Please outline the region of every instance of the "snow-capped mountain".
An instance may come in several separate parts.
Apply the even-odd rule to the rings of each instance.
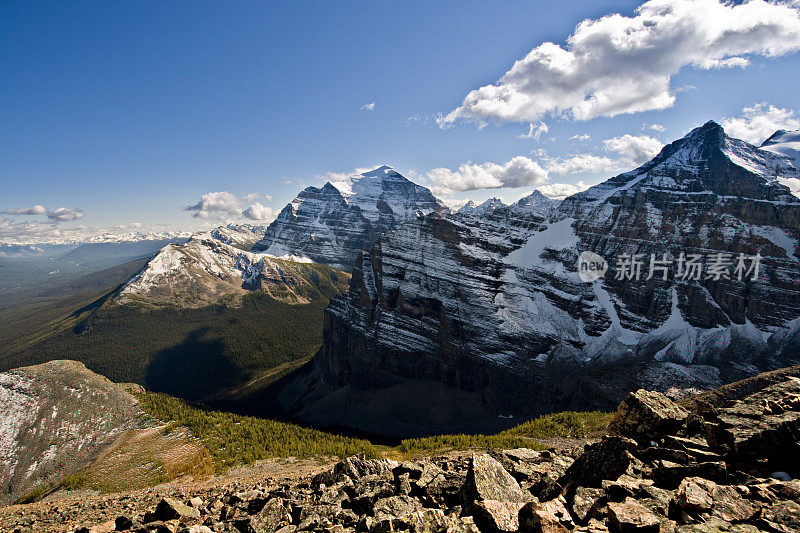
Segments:
[[[122,232],[124,233],[108,232],[104,233],[77,241],[76,242],[82,244],[113,243],[131,243],[145,241],[176,241],[182,239],[187,239],[191,236],[191,232],[187,231],[165,231],[163,232]]]
[[[145,267],[124,286],[115,301],[120,304],[133,303],[143,303],[147,305],[173,305],[181,307],[201,307],[219,302],[224,299],[236,299],[250,291],[256,290],[265,292],[276,299],[289,303],[308,303],[309,291],[321,291],[327,298],[345,288],[349,279],[348,275],[325,265],[313,264],[310,260],[291,256],[277,257],[269,254],[248,252],[200,234],[184,244],[168,244]]]
[[[800,169],[800,131],[794,131],[788,132],[784,130],[779,130],[762,143],[761,148],[768,151],[785,156],[791,161],[795,169]],[[782,177],[778,180],[790,189],[794,195],[800,197],[800,178],[788,178]]]
[[[717,123],[710,122],[669,145],[651,161],[537,213],[509,218],[500,208],[485,216],[433,215],[417,219],[384,236],[357,260],[349,293],[332,301],[327,313],[323,347],[312,369],[286,390],[282,401],[303,418],[318,424],[343,425],[397,435],[432,432],[488,429],[541,412],[569,408],[609,408],[633,388],[710,387],[762,370],[797,364],[800,359],[800,201],[780,181],[799,175],[788,158],[728,137]],[[599,255],[609,269],[604,278],[584,281],[578,271],[578,258],[583,251]],[[641,277],[633,280],[624,267],[626,257],[641,262]],[[704,266],[697,280],[686,264],[697,253]],[[753,279],[755,255],[760,258],[758,275]],[[740,253],[743,269],[736,275]],[[654,271],[648,279],[651,255]],[[370,409],[351,409],[365,403]]]
[[[507,207],[499,198],[491,198],[478,205],[472,200],[468,201],[463,207],[459,208],[457,212],[463,215],[467,215],[480,216],[502,208]]]
[[[253,251],[261,251],[275,255],[292,255],[306,257],[318,263],[324,263],[346,271],[351,270],[356,256],[360,251],[369,249],[379,235],[395,229],[415,217],[446,210],[428,189],[413,183],[388,166],[382,166],[374,170],[335,184],[328,182],[321,188],[308,187],[280,212],[276,220],[269,225],[263,238],[253,246]]]
[[[543,215],[547,214],[559,204],[559,200],[552,199],[545,196],[539,191],[535,190],[529,195],[522,198],[518,201],[510,206],[511,212],[521,214],[531,213]]]
[[[241,249],[248,250],[264,236],[267,226],[260,225],[231,223],[224,226],[220,226],[207,232],[202,232],[193,236],[196,238],[210,238],[218,241]]]
[[[559,200],[555,200],[545,197],[540,191],[536,190],[511,205],[507,205],[497,198],[491,198],[478,205],[474,201],[469,201],[456,212],[459,214],[467,216],[483,217],[489,215],[520,216],[524,217],[533,214],[541,216],[548,216],[552,209],[559,204]]]
[[[766,150],[775,153],[788,157],[792,161],[795,168],[800,168],[800,131],[794,131],[778,130],[766,140],[761,145],[762,150]]]

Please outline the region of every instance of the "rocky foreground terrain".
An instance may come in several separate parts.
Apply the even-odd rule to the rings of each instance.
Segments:
[[[530,449],[494,450],[401,462],[352,456],[323,471],[282,481],[275,477],[232,484],[219,488],[179,491],[143,506],[136,496],[120,496],[111,502],[38,507],[38,516],[17,507],[0,513],[0,531],[115,531],[285,533],[300,531],[527,532],[680,531],[783,532],[800,531],[800,481],[792,479],[800,470],[800,366],[765,374],[675,403],[661,393],[641,390],[628,394],[603,438],[579,448],[538,451]],[[79,523],[81,505],[94,517],[99,505],[123,511],[100,524],[58,525],[58,515]]]

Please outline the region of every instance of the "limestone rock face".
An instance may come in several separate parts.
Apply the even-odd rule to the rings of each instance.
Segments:
[[[621,434],[628,435],[647,442],[681,426],[688,416],[688,412],[661,393],[641,389],[629,394],[619,407],[617,415],[610,425],[610,429]]]
[[[543,209],[535,200],[450,215],[433,214],[411,220],[379,238],[373,247],[356,258],[349,294],[333,300],[325,317],[324,344],[311,369],[291,384],[281,397],[285,406],[305,420],[322,425],[342,425],[394,435],[498,429],[542,412],[572,408],[613,409],[632,389],[687,391],[712,388],[761,371],[800,363],[800,202],[780,180],[799,175],[791,159],[728,137],[719,125],[710,122],[667,146],[651,162]],[[604,257],[609,267],[604,278],[585,283],[578,272],[578,257],[585,251]],[[642,261],[640,279],[617,278],[622,269],[615,261],[628,253]],[[694,253],[704,265],[699,278],[679,276],[678,268]],[[735,270],[740,252],[747,269],[759,253],[759,273],[737,277]],[[666,269],[648,279],[650,258],[664,260]],[[713,274],[718,253],[729,262],[726,276]]]
[[[279,256],[290,255],[309,258],[318,263],[324,263],[349,272],[353,268],[354,260],[360,251],[369,249],[379,236],[418,216],[446,210],[427,188],[415,184],[390,167],[383,166],[374,170],[335,184],[328,182],[321,188],[308,187],[280,212],[276,220],[269,225],[263,238],[253,246],[253,251],[260,251]]]

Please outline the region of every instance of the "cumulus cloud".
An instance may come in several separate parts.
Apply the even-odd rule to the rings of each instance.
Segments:
[[[227,191],[220,191],[203,194],[199,202],[185,207],[186,211],[193,212],[193,217],[199,219],[219,219],[226,218],[230,219],[245,218],[252,220],[270,220],[274,218],[274,212],[272,208],[263,205],[255,200],[262,197],[271,200],[271,196],[261,193],[254,193],[239,197]],[[244,205],[250,203],[248,207],[244,208]]]
[[[247,202],[254,202],[260,198],[264,198],[269,201],[273,200],[272,199],[271,195],[263,193],[253,193],[245,195],[241,199],[242,201]]]
[[[546,116],[562,116],[578,120],[668,108],[674,104],[677,91],[670,87],[670,78],[683,67],[701,69],[742,68],[748,66],[750,56],[775,57],[800,50],[800,14],[797,5],[759,0],[737,4],[715,0],[651,0],[638,7],[633,17],[611,14],[598,19],[582,21],[567,39],[565,48],[552,42],[542,43],[517,62],[494,84],[484,86],[470,92],[459,106],[441,119],[440,125],[446,127],[458,120],[471,120],[481,124],[488,120],[536,122]]]
[[[47,217],[52,220],[60,222],[63,221],[71,221],[80,219],[84,217],[84,213],[80,209],[72,208],[61,207],[47,213]]]
[[[664,146],[662,142],[652,137],[645,135],[634,136],[629,134],[628,134],[604,140],[603,145],[607,151],[617,153],[621,155],[628,161],[634,165],[639,165],[650,160],[657,155]]]
[[[551,198],[560,200],[589,188],[589,186],[582,181],[578,181],[576,184],[560,183],[547,184],[537,188],[543,195]]]
[[[538,141],[543,133],[547,133],[549,130],[548,125],[544,122],[540,122],[536,123],[529,123],[529,132],[517,135],[517,138],[522,139],[533,139],[536,141]]]
[[[23,221],[17,221],[4,217],[0,217],[0,241],[14,243],[46,242],[53,241],[65,241],[84,238],[98,232],[95,228],[90,228],[80,225],[65,227],[55,222],[33,221],[29,220]]]
[[[569,140],[586,141],[590,140],[590,138],[591,138],[589,134],[577,134],[570,137]]]
[[[649,129],[659,132],[663,132],[665,131],[665,127],[664,126],[660,124],[655,123],[650,125],[649,124]]]
[[[604,140],[602,146],[607,155],[592,153],[582,153],[561,157],[548,157],[546,151],[541,149],[532,151],[541,161],[535,161],[525,156],[516,156],[509,161],[501,164],[489,162],[479,164],[469,163],[460,165],[458,169],[436,168],[427,172],[426,177],[433,185],[432,190],[435,194],[445,196],[451,195],[455,191],[465,191],[506,187],[510,188],[537,185],[542,185],[555,197],[560,197],[564,191],[580,192],[575,189],[578,185],[559,183],[547,184],[549,177],[576,174],[612,172],[630,170],[655,157],[664,145],[656,139],[643,134],[637,136],[627,134]]]
[[[243,216],[248,219],[258,221],[272,221],[277,215],[271,207],[265,206],[257,202],[245,209],[242,213]]]
[[[14,215],[45,215],[51,220],[55,222],[73,221],[83,218],[85,215],[82,210],[75,208],[60,207],[52,211],[38,204],[31,207],[23,208],[10,208],[2,211],[3,214]]]
[[[655,138],[644,135],[637,136],[627,134],[611,138],[603,141],[603,150],[614,157],[589,153],[576,154],[566,157],[544,158],[544,167],[550,175],[561,175],[591,173],[623,171],[632,169],[655,157],[664,145]]]
[[[375,107],[375,102],[371,102],[366,104],[365,104],[360,107],[360,110],[373,111]]]
[[[193,218],[205,219],[214,214],[227,214],[233,216],[238,215],[241,211],[240,200],[234,195],[226,191],[206,193],[202,195],[200,201],[195,204],[185,207],[186,211],[194,211]]]
[[[427,172],[427,178],[441,191],[464,191],[480,189],[488,189],[504,187],[519,187],[536,185],[543,182],[547,179],[547,172],[536,162],[524,156],[517,156],[502,164],[491,162],[478,164],[468,163],[460,165],[456,171],[445,168],[437,168]]]
[[[38,204],[31,207],[25,208],[16,208],[6,209],[1,212],[5,214],[16,215],[38,215],[47,213],[47,209],[43,206]]]
[[[781,108],[762,102],[749,107],[743,108],[741,116],[726,118],[721,121],[722,126],[727,134],[732,137],[742,139],[753,144],[758,145],[765,140],[779,129],[792,130],[800,129],[800,121],[793,110]]]
[[[599,156],[592,154],[580,154],[564,158],[552,158],[547,161],[546,168],[549,174],[557,175],[576,174],[592,172],[603,172],[619,170],[624,168],[622,161],[604,156]]]

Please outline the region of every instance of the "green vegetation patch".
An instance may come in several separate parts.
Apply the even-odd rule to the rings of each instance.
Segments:
[[[202,400],[228,389],[240,386],[269,370],[291,362],[309,359],[321,344],[324,310],[329,300],[319,293],[309,304],[293,305],[275,299],[264,293],[257,292],[244,296],[236,306],[216,305],[195,309],[164,308],[148,310],[128,305],[104,305],[76,324],[14,353],[8,353],[0,364],[0,370],[35,364],[66,357],[83,362],[88,368],[117,382],[136,382],[149,389],[194,401]]]
[[[264,459],[294,457],[303,458],[323,456],[340,458],[361,453],[369,457],[378,457],[379,453],[376,447],[367,440],[345,437],[292,424],[216,411],[208,411],[196,408],[184,401],[159,393],[149,392],[137,395],[142,409],[149,416],[169,423],[174,427],[188,427],[191,432],[211,454],[214,459],[216,472],[222,472],[231,467]]]
[[[516,436],[537,439],[542,439],[556,437],[569,437],[582,438],[606,428],[615,414],[599,411],[583,412],[565,411],[545,415],[521,424],[503,432],[499,435]]]
[[[400,453],[410,457],[439,453],[449,450],[459,450],[501,448],[505,449],[522,448],[542,449],[546,447],[538,443],[534,440],[558,437],[583,438],[607,427],[614,414],[597,411],[587,412],[566,411],[544,415],[494,435],[443,435],[403,440],[397,448]]]

